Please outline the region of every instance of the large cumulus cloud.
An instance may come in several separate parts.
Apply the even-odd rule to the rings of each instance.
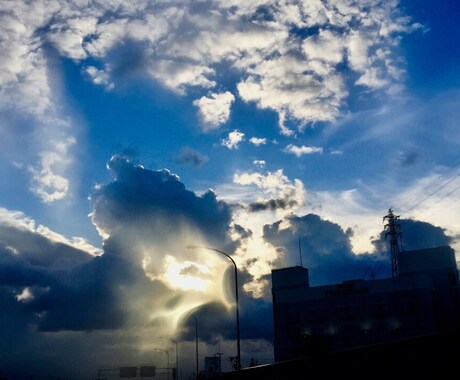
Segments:
[[[187,189],[177,176],[167,170],[151,171],[130,162],[122,156],[114,156],[107,165],[112,172],[116,180],[106,186],[102,186],[90,197],[94,207],[92,219],[102,235],[107,237],[104,243],[105,249],[110,251],[121,252],[125,255],[133,251],[139,243],[150,241],[154,244],[171,244],[178,239],[185,228],[192,228],[197,235],[189,238],[199,241],[204,234],[208,242],[213,245],[225,246],[229,240],[228,236],[231,219],[231,207],[225,203],[217,200],[216,195],[210,190],[199,196]]]
[[[63,362],[65,355],[50,347],[45,352],[35,352],[37,343],[41,341],[61,347],[73,340],[75,352],[85,349],[85,340],[101,339],[100,353],[90,360],[93,372],[107,354],[104,344],[122,332],[126,332],[122,340],[127,347],[119,347],[114,354],[119,357],[127,349],[136,351],[141,347],[152,348],[153,341],[164,345],[164,337],[179,334],[180,324],[184,326],[184,339],[187,338],[187,318],[202,307],[216,311],[207,317],[223,337],[233,339],[231,304],[232,296],[224,286],[230,279],[227,274],[228,263],[225,259],[208,252],[188,253],[185,248],[189,243],[225,246],[229,239],[231,208],[218,200],[213,192],[209,191],[200,196],[186,189],[177,176],[166,170],[153,171],[134,164],[121,156],[113,156],[108,165],[114,176],[113,182],[100,186],[90,198],[94,208],[92,215],[93,222],[104,237],[103,252],[93,249],[91,253],[84,250],[90,246],[78,239],[67,240],[44,228],[34,228],[34,222],[20,214],[3,212],[0,227],[0,294],[2,305],[12,318],[4,318],[1,330],[6,342],[12,339],[23,343],[0,363],[0,367],[11,373],[28,372],[25,368],[18,370],[18,364],[28,358],[31,372],[46,373],[45,364],[41,369],[39,363]],[[82,378],[84,370],[79,370],[71,376],[72,358],[67,357],[69,371],[60,368],[70,378]],[[206,339],[216,340],[212,329]]]

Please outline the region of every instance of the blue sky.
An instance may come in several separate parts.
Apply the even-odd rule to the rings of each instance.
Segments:
[[[243,355],[269,361],[272,356],[270,323],[257,324],[263,314],[271,319],[270,270],[298,263],[298,239],[314,286],[373,274],[388,275],[382,218],[391,207],[403,220],[403,240],[407,249],[450,243],[458,252],[460,169],[458,121],[460,117],[458,2],[454,1],[320,1],[139,1],[133,5],[118,1],[39,1],[4,1],[0,6],[0,128],[2,181],[0,185],[0,289],[3,308],[9,311],[0,328],[21,344],[13,351],[3,343],[0,349],[10,353],[0,363],[0,370],[25,376],[27,371],[16,366],[28,359],[29,374],[49,375],[46,364],[63,363],[59,370],[67,379],[76,354],[87,360],[90,377],[102,365],[148,360],[154,347],[173,348],[167,337],[180,339],[186,371],[193,371],[194,336],[189,323],[192,313],[209,327],[202,333],[203,355],[234,351],[233,298],[227,271],[229,262],[209,250],[187,253],[186,244],[209,246],[231,253],[238,266],[242,301]],[[89,374],[71,371],[78,378]],[[98,355],[88,355],[97,346]]]

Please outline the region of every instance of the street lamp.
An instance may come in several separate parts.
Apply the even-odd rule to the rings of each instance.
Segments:
[[[226,256],[232,263],[234,267],[235,287],[236,312],[236,319],[237,341],[237,352],[236,369],[239,370],[241,369],[240,343],[240,331],[239,314],[238,287],[237,268],[236,264],[232,257],[226,253],[218,249],[204,246],[188,245],[187,249],[193,250],[198,249],[206,249],[214,251],[222,254]]]
[[[170,365],[169,362],[169,352],[166,350],[159,348],[154,348],[155,351],[161,351],[166,353],[167,357],[167,379],[169,380],[169,369]]]
[[[179,379],[179,369],[178,362],[179,364],[178,355],[178,345],[177,341],[171,338],[171,340],[174,344],[175,342],[176,350],[176,379]]]

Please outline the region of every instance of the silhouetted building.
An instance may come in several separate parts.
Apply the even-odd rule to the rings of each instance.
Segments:
[[[291,359],[375,344],[428,335],[458,329],[460,319],[460,305],[458,272],[453,248],[447,246],[411,251],[397,252],[398,270],[398,277],[367,281],[362,279],[346,281],[339,284],[320,286],[310,286],[308,269],[301,266],[272,270],[273,313],[274,317],[274,353],[276,362]]]

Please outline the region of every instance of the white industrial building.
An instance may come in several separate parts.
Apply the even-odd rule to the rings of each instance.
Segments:
[[[272,287],[273,301],[275,362],[306,356],[311,352],[325,351],[329,352],[443,332],[458,328],[460,319],[459,279],[454,250],[447,246],[412,251],[394,252],[392,259],[397,265],[397,274],[390,278],[369,280],[350,280],[337,284],[321,286],[310,286],[308,269],[301,266],[272,270]]]

